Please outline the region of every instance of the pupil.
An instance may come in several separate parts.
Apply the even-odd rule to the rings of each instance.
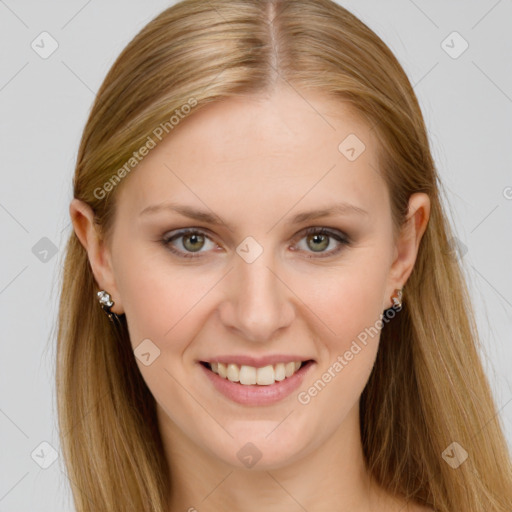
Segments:
[[[189,235],[184,238],[185,242],[184,244],[187,249],[190,250],[195,251],[201,248],[202,247],[194,247],[195,243],[199,240],[203,238],[201,235],[194,234],[190,235]],[[187,240],[192,240],[192,245],[191,247],[187,247]]]
[[[313,234],[315,235],[311,235],[311,237],[315,242],[315,243],[319,241],[322,242],[323,240],[324,244],[320,249],[325,249],[326,245],[325,246],[325,241],[327,241],[327,246],[328,244],[328,240],[326,236],[322,234]],[[318,248],[319,248],[318,244],[317,247]]]

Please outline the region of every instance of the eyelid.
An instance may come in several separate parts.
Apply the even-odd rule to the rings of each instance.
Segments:
[[[206,228],[196,228],[193,227],[189,228],[184,228],[170,231],[163,235],[160,241],[169,251],[180,257],[188,259],[193,259],[201,257],[200,255],[204,253],[204,251],[198,251],[198,253],[178,251],[171,246],[171,242],[184,236],[190,234],[198,234],[203,236],[215,244],[218,245],[212,238],[210,230]]]
[[[334,239],[338,243],[338,247],[329,251],[316,253],[313,251],[307,251],[310,255],[305,258],[319,260],[337,256],[345,247],[352,244],[351,238],[344,232],[336,228],[332,228],[325,226],[312,226],[301,230],[294,239],[294,243],[301,242],[299,241],[311,234],[322,234]]]
[[[306,256],[307,259],[318,259],[331,257],[336,255],[346,246],[350,245],[352,242],[351,238],[344,232],[338,229],[320,225],[303,228],[295,235],[292,240],[294,244],[311,234],[323,234],[337,241],[339,245],[336,249],[323,253],[321,252],[317,253],[310,251],[311,256]],[[190,234],[198,234],[203,236],[218,246],[212,236],[212,232],[208,228],[198,227],[188,227],[183,229],[172,230],[163,235],[160,241],[169,251],[184,259],[194,259],[204,257],[200,255],[211,251],[184,252],[177,250],[171,247],[171,242],[184,236]]]
[[[313,226],[311,227],[305,228],[298,232],[294,240],[298,238],[301,239],[309,234],[325,234],[330,236],[334,238],[338,237],[342,240],[348,243],[350,239],[348,235],[342,231],[336,228],[331,228],[327,226]]]

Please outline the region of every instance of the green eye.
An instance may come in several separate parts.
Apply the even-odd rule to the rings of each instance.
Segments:
[[[312,227],[301,233],[301,237],[298,241],[306,240],[306,247],[300,250],[309,253],[316,253],[320,256],[306,256],[306,258],[319,258],[333,256],[339,252],[346,245],[350,245],[350,240],[344,233],[336,231],[332,231],[326,228]],[[185,229],[170,235],[165,235],[161,241],[165,247],[178,256],[185,258],[199,258],[201,254],[209,250],[202,251],[202,249],[208,246],[208,242],[211,244],[210,249],[214,248],[216,245],[206,233],[197,229]],[[328,251],[325,250],[330,246],[332,240],[338,246]],[[176,241],[181,239],[181,248],[177,247]]]
[[[215,245],[207,235],[200,231],[193,229],[189,229],[180,231],[171,236],[165,236],[161,241],[171,252],[185,258],[194,258],[199,257],[201,252],[207,252],[200,250],[206,246],[206,242],[209,240],[213,247]],[[174,244],[175,240],[182,239],[180,246],[186,250],[184,251],[177,248]],[[193,253],[198,253],[197,255]]]
[[[309,245],[309,247],[313,247],[313,251],[322,251],[329,246],[329,236],[321,233],[315,233],[317,234],[307,235],[307,244],[311,242],[315,245]]]
[[[305,233],[306,245],[307,249],[311,249],[311,252],[323,254],[320,256],[309,256],[309,258],[334,256],[336,254],[342,249],[344,245],[349,245],[350,242],[347,236],[343,234],[323,228],[314,227],[308,229]],[[324,250],[329,247],[331,240],[335,240],[339,246],[329,251]]]
[[[205,241],[205,237],[203,235],[196,233],[191,233],[193,234],[182,235],[183,240],[182,245],[188,250],[195,252],[199,251],[204,245]]]

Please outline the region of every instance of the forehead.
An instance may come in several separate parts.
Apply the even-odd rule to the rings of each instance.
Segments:
[[[265,207],[277,213],[290,209],[295,203],[300,210],[310,206],[318,207],[320,202],[349,201],[363,207],[385,207],[387,203],[385,185],[378,171],[377,140],[367,124],[344,102],[318,92],[303,92],[288,87],[279,89],[268,95],[249,95],[224,99],[209,104],[180,121],[179,125],[144,158],[126,179],[119,191],[118,206],[131,205],[128,214],[138,213],[150,204],[181,198],[198,207],[207,205],[220,213]]]

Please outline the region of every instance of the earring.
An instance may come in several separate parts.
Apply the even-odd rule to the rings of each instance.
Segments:
[[[396,289],[395,292],[398,292],[397,295],[393,295],[391,298],[393,302],[393,303],[391,307],[399,311],[402,307],[402,298],[403,294],[402,292],[403,288],[400,289]]]
[[[102,308],[108,317],[111,322],[115,324],[120,324],[119,317],[116,313],[111,311],[111,307],[115,304],[111,299],[110,294],[103,290],[97,292],[97,296],[100,304]]]

